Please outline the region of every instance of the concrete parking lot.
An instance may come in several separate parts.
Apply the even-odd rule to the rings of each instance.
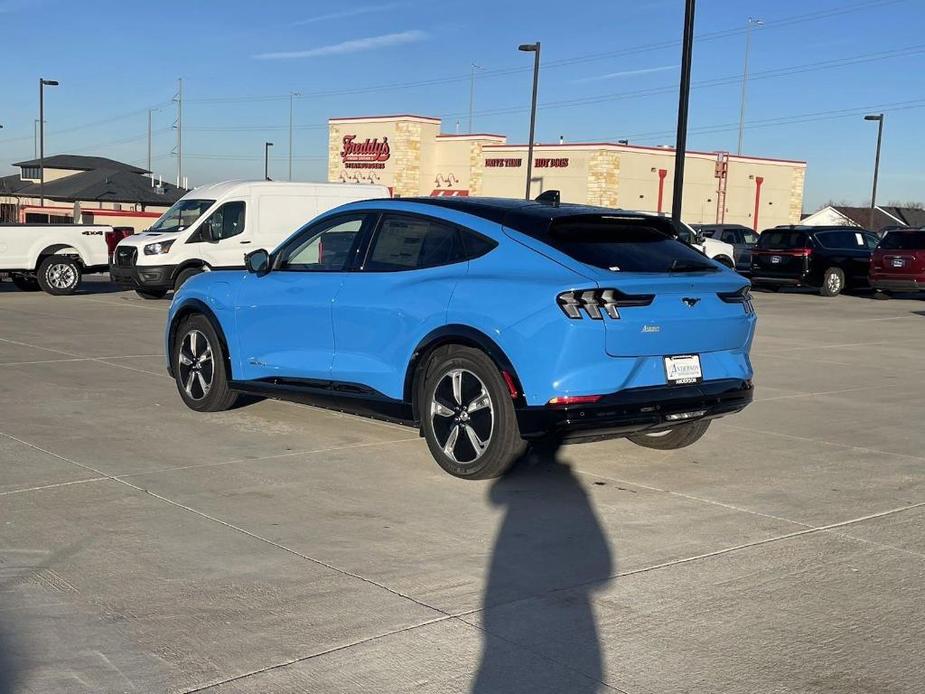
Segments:
[[[61,297],[17,292],[5,281],[0,296],[0,692],[499,692],[548,693],[619,692],[921,692],[925,681],[925,301],[791,293],[755,295],[760,322],[755,348],[757,400],[745,413],[716,422],[704,439],[688,449],[662,453],[619,441],[572,446],[531,456],[501,481],[464,482],[442,473],[411,429],[269,400],[220,414],[201,415],[185,409],[163,367],[162,324],[169,302],[147,302],[92,281],[79,296]]]

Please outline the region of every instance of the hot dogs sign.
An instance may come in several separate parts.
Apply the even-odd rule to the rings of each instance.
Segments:
[[[385,169],[385,163],[390,157],[390,148],[387,137],[377,138],[367,138],[363,141],[357,141],[357,135],[344,135],[342,142],[341,159],[345,168],[366,169]]]

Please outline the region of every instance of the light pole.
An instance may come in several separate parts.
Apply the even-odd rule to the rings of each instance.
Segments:
[[[469,98],[468,121],[468,133],[472,135],[473,129],[473,115],[474,93],[475,71],[482,68],[473,62],[471,65]]]
[[[878,132],[875,159],[872,194],[870,206],[870,216],[869,225],[872,231],[876,231],[872,228],[874,223],[874,212],[876,204],[876,199],[880,158],[884,119],[884,113],[863,116],[866,121],[878,121]]]
[[[148,115],[147,146],[147,166],[151,180],[152,187],[154,184],[154,177],[152,167],[152,115],[154,111],[159,110],[155,108],[148,108]]]
[[[292,182],[293,141],[293,101],[294,97],[300,97],[302,93],[296,92],[290,92],[289,97],[289,134],[288,157],[288,180]]]
[[[541,43],[538,41],[532,44],[522,44],[517,49],[524,52],[534,52],[533,84],[531,112],[529,135],[525,198],[529,201],[531,184],[535,127],[536,108],[537,102],[538,79],[540,60],[540,55]]]
[[[687,129],[694,26],[695,6],[695,0],[686,0],[683,34],[681,76],[680,84],[675,157],[675,167],[673,183],[672,219],[678,225],[681,220]]]
[[[744,121],[746,109],[746,96],[750,50],[751,38],[751,31],[753,26],[760,26],[764,24],[762,19],[749,17],[747,20],[746,31],[746,43],[740,105],[740,114],[738,136],[737,154],[741,154],[744,132]]]
[[[44,180],[45,176],[44,171],[44,88],[47,86],[58,86],[59,82],[55,80],[51,80],[40,78],[40,95],[39,130],[40,134],[39,143],[40,188],[40,207],[44,207]]]
[[[265,142],[265,180],[269,181],[270,180],[268,168],[269,160],[269,149],[275,144],[271,142]]]

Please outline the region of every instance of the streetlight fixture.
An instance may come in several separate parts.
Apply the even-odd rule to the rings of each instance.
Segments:
[[[288,156],[288,180],[292,182],[293,141],[293,101],[294,97],[300,97],[303,95],[299,92],[290,92],[289,97],[289,133]]]
[[[748,76],[749,62],[752,26],[760,26],[764,24],[763,19],[748,17],[746,27],[746,43],[744,64],[741,93],[737,154],[741,154],[744,134],[744,121],[746,109],[746,96]]]
[[[47,86],[59,86],[59,81],[40,78],[40,95],[39,130],[40,134],[39,143],[40,190],[40,207],[44,207],[44,126],[44,88]]]
[[[269,160],[269,148],[275,145],[271,142],[265,142],[265,180],[267,181],[271,180],[269,176],[268,166]]]
[[[864,119],[868,121],[878,121],[878,132],[875,159],[872,194],[870,206],[870,218],[869,225],[873,232],[874,216],[874,212],[876,204],[876,199],[879,169],[884,119],[884,113],[865,115]]]
[[[525,199],[529,200],[531,197],[530,193],[532,172],[536,109],[537,103],[538,77],[540,61],[540,55],[541,43],[538,41],[531,44],[521,44],[518,48],[519,51],[526,52],[534,52],[533,84],[531,112],[529,136]]]
[[[475,74],[476,70],[481,69],[481,66],[471,62],[469,99],[468,120],[468,133],[472,135],[473,129],[473,114],[474,94]]]

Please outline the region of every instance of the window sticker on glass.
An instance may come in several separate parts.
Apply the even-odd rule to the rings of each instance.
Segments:
[[[862,234],[856,231],[855,235],[858,245],[863,247],[865,244],[864,238]]]

